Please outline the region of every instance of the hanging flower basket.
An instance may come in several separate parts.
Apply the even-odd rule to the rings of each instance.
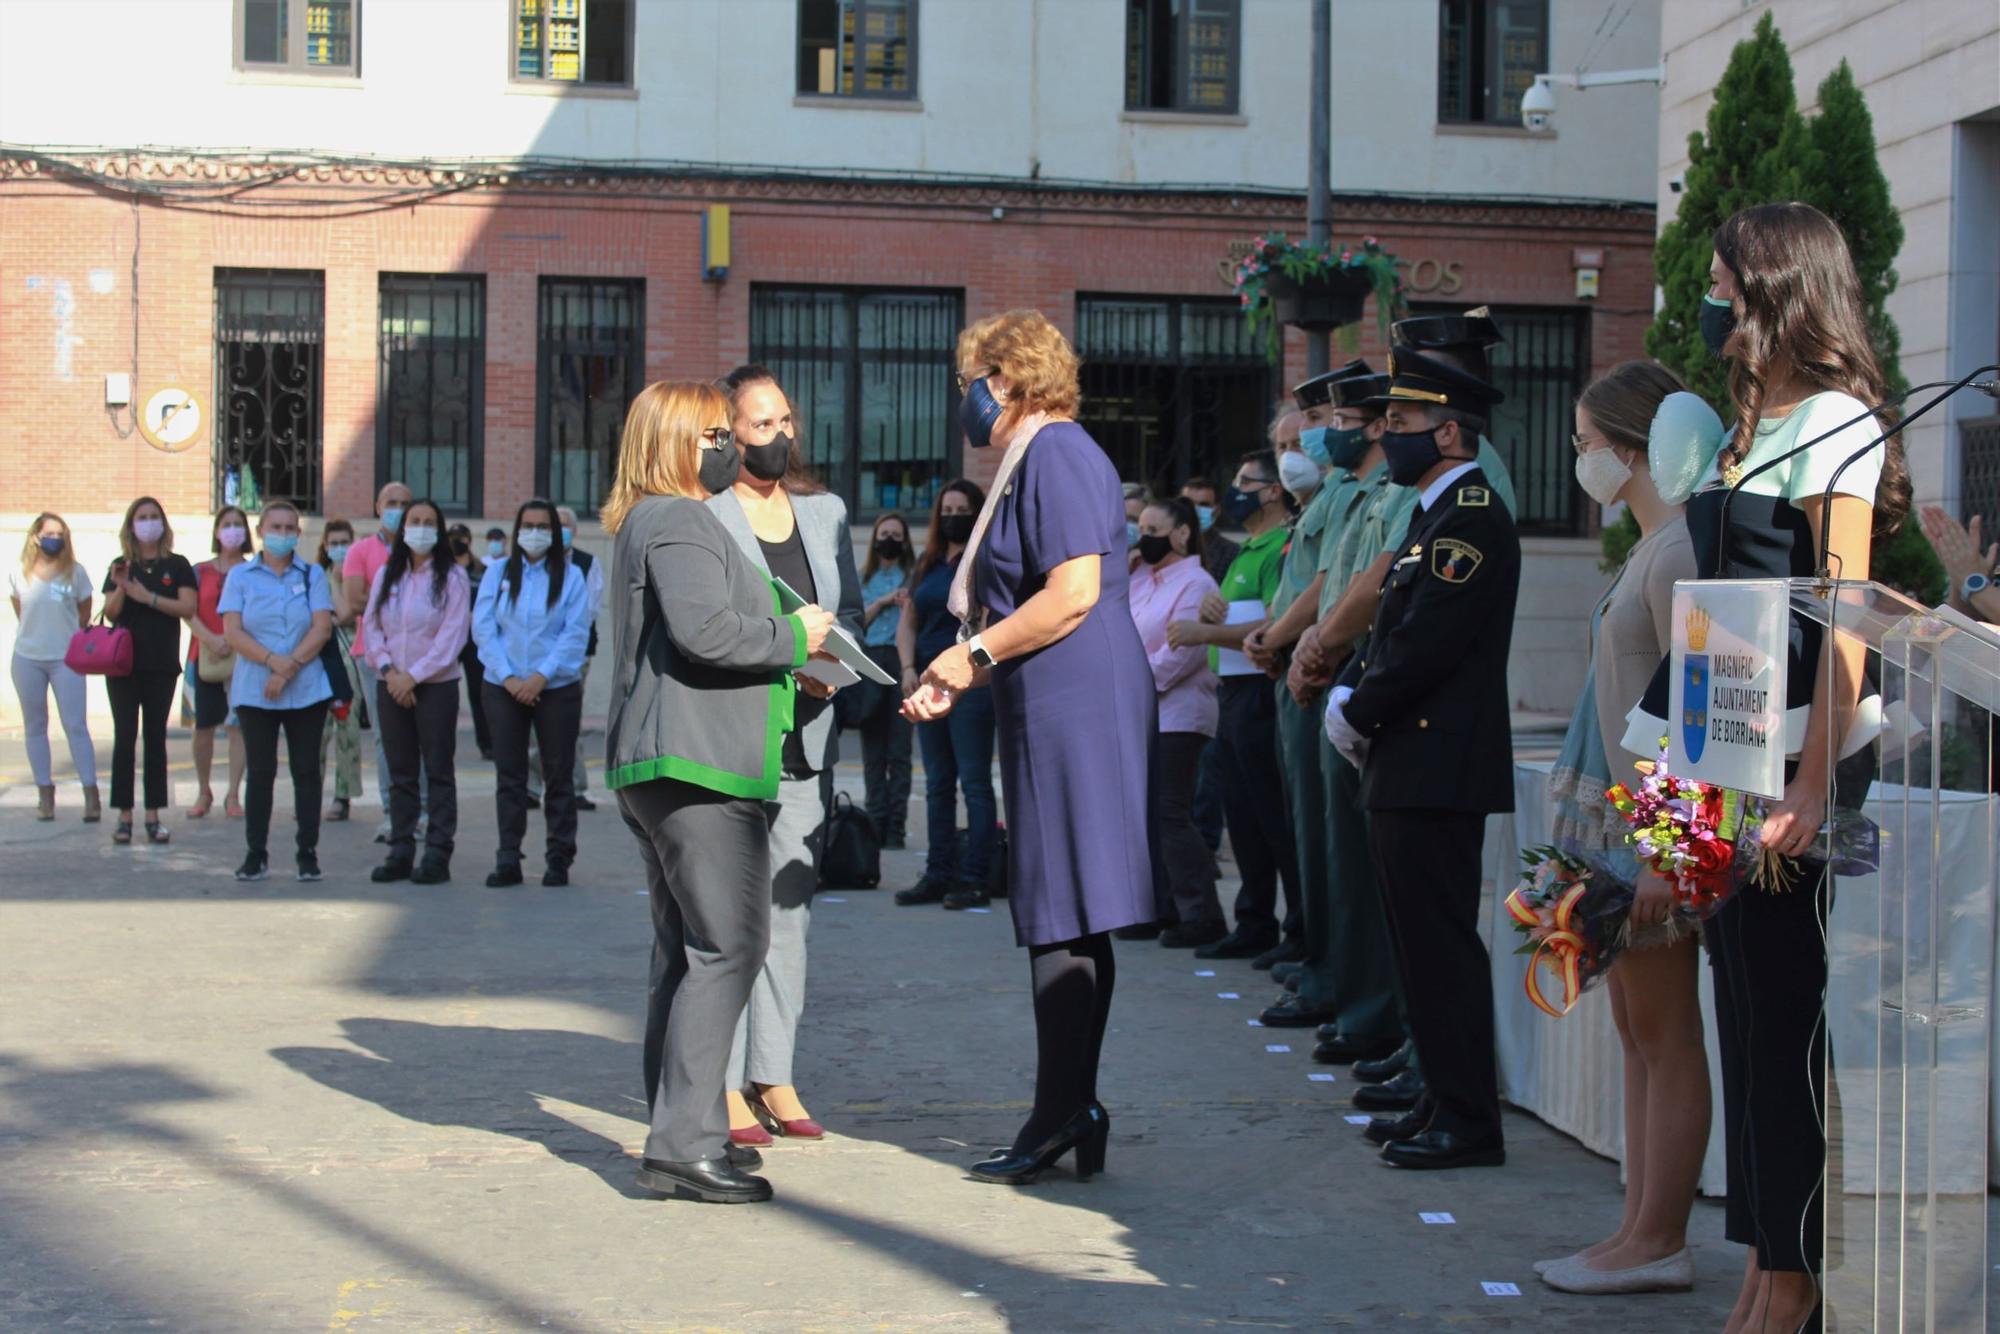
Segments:
[[[1372,236],[1339,248],[1292,243],[1284,233],[1267,233],[1237,265],[1233,283],[1252,333],[1263,333],[1267,357],[1274,366],[1282,360],[1284,326],[1289,324],[1313,332],[1333,331],[1340,346],[1350,352],[1357,349],[1359,325],[1368,296],[1375,296],[1377,321],[1385,345],[1393,322],[1407,313],[1403,287],[1395,256],[1383,250]]]

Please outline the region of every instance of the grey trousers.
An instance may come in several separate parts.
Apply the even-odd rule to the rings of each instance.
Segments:
[[[797,1030],[806,997],[807,938],[825,817],[822,775],[782,779],[778,800],[763,804],[769,824],[771,912],[769,949],[735,1029],[728,1069],[728,1088],[743,1089],[747,1084],[792,1085]]]
[[[732,1033],[764,961],[770,938],[770,831],[764,802],[731,798],[677,780],[658,779],[618,790],[622,818],[638,839],[647,874],[654,930],[643,1066],[651,1119],[644,1156],[672,1162],[722,1158],[727,1147],[728,1121],[724,1093]]]

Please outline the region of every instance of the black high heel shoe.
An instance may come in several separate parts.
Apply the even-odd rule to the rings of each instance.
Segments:
[[[1025,1155],[1006,1148],[970,1168],[973,1179],[996,1184],[1029,1185],[1071,1150],[1075,1151],[1075,1175],[1080,1182],[1104,1170],[1109,1130],[1108,1114],[1101,1104],[1093,1103],[1077,1113],[1036,1150]]]

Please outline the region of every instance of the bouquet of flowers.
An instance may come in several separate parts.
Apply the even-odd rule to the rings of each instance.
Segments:
[[[1503,903],[1517,933],[1525,938],[1517,953],[1531,956],[1523,986],[1531,1003],[1553,1018],[1566,1015],[1589,984],[1607,970],[1621,947],[1633,897],[1631,889],[1608,876],[1601,877],[1584,861],[1551,845],[1524,850],[1522,878]],[[1545,966],[1557,976],[1563,996],[1559,1009],[1542,990],[1541,971]]]
[[[1657,762],[1637,764],[1640,780],[1636,791],[1622,782],[1606,791],[1606,798],[1631,827],[1630,838],[1642,866],[1654,871],[1673,885],[1679,909],[1698,917],[1709,917],[1731,893],[1736,883],[1737,839],[1725,835],[1726,828],[1741,834],[1741,818],[1729,823],[1733,799],[1741,797],[1717,786],[1675,776],[1668,769],[1664,742]]]

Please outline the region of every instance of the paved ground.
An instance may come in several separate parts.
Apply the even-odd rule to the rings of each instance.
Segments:
[[[1346,1122],[1350,1084],[1309,1082],[1308,1041],[1247,1026],[1270,988],[1243,963],[1202,978],[1186,954],[1124,944],[1103,1088],[1115,1125],[1108,1175],[1084,1184],[1060,1174],[1025,1192],[970,1183],[962,1168],[1011,1134],[1025,1112],[1033,1059],[1025,965],[1004,915],[895,908],[886,892],[823,895],[816,918],[800,1083],[834,1139],[767,1153],[776,1204],[732,1209],[660,1201],[635,1190],[631,1176],[643,1131],[637,1036],[649,931],[628,836],[608,810],[588,815],[575,888],[497,892],[480,887],[493,840],[490,766],[467,773],[457,880],[449,887],[371,886],[371,820],[326,829],[323,884],[234,884],[240,827],[172,815],[172,847],[117,849],[67,803],[59,823],[35,823],[18,742],[0,744],[0,1327],[18,1330],[1143,1330],[1209,1327],[1650,1331],[1719,1328],[1741,1265],[1713,1204],[1698,1205],[1693,1225],[1703,1280],[1693,1295],[1597,1300],[1548,1293],[1528,1266],[1611,1230],[1621,1205],[1616,1168],[1527,1117],[1509,1116],[1511,1162],[1504,1171],[1407,1175],[1381,1166]],[[890,886],[914,878],[915,853],[890,856]],[[1484,1296],[1482,1281],[1518,1283],[1521,1296]]]

